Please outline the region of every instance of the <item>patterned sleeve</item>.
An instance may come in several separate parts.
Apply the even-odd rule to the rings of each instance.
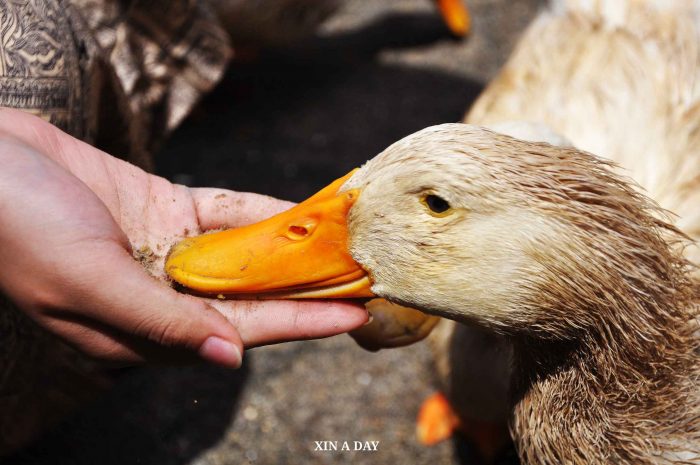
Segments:
[[[19,108],[39,115],[67,132],[112,154],[126,159],[148,169],[151,165],[151,155],[168,135],[186,116],[199,99],[219,81],[232,54],[227,33],[222,29],[206,3],[189,0],[0,0],[0,106]]]

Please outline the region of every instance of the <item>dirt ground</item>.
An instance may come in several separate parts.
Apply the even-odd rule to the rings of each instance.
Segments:
[[[427,0],[353,0],[324,26],[320,36],[294,48],[265,52],[255,63],[234,65],[221,85],[183,125],[157,157],[158,172],[169,179],[193,186],[215,186],[263,193],[298,201],[367,160],[397,139],[431,124],[457,121],[506,58],[522,30],[534,16],[541,2],[536,0],[468,0],[474,22],[473,34],[463,42],[450,39]],[[114,389],[8,463],[208,465],[221,464],[468,464],[473,463],[469,447],[460,442],[446,442],[431,448],[419,447],[414,438],[415,417],[421,401],[435,390],[430,353],[424,344],[372,354],[361,349],[346,335],[319,341],[301,342],[248,350],[243,370],[229,371],[212,367],[150,367],[125,371]],[[315,452],[315,441],[340,441],[379,441],[378,452]],[[517,463],[514,459],[504,458],[501,463]]]

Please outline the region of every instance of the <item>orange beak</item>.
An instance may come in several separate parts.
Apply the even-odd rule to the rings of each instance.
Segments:
[[[470,31],[471,19],[469,13],[462,0],[435,0],[443,18],[448,27],[453,34],[458,37],[463,37]]]
[[[217,295],[253,295],[264,298],[333,298],[372,297],[368,274],[349,256],[348,247],[347,215],[360,192],[355,190],[338,193],[339,188],[355,171],[337,180],[308,199],[289,210],[256,224],[186,239],[175,245],[167,258],[165,268],[171,278],[182,285],[199,293]]]

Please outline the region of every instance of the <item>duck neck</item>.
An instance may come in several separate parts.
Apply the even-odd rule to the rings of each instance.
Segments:
[[[691,342],[693,331],[688,321],[681,321],[668,315],[657,315],[655,334],[646,334],[622,321],[606,321],[598,332],[590,331],[579,337],[565,341],[547,341],[531,336],[514,337],[514,392],[516,401],[512,432],[524,463],[629,463],[642,464],[673,463],[680,457],[691,457],[700,442],[698,396],[697,346]]]

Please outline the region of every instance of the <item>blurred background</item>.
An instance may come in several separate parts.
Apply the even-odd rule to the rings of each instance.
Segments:
[[[461,120],[467,108],[507,58],[519,36],[541,6],[543,0],[466,0],[472,15],[472,33],[462,41],[452,39],[431,4],[425,0],[347,0],[340,11],[323,24],[316,37],[291,46],[262,51],[254,57],[234,62],[219,87],[203,101],[157,156],[157,173],[175,182],[193,186],[210,186],[257,192],[298,201],[382,151],[388,144],[425,126]],[[64,422],[60,427],[6,463],[38,464],[313,464],[472,464],[472,450],[457,440],[426,449],[414,439],[415,418],[421,402],[436,389],[427,345],[370,353],[359,348],[346,334],[325,340],[293,343],[248,350],[242,370],[231,371],[210,367],[148,367],[124,371],[114,389]],[[377,452],[314,452],[315,441],[380,441]],[[511,457],[503,457],[501,463],[518,463]]]

